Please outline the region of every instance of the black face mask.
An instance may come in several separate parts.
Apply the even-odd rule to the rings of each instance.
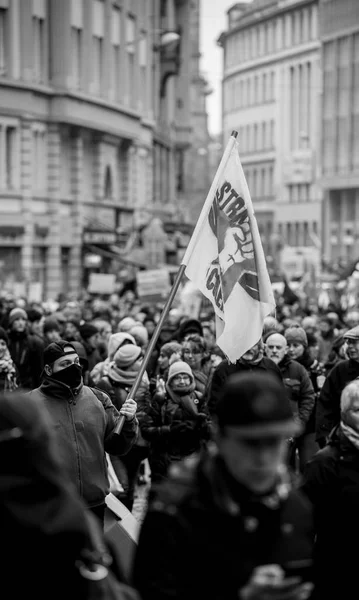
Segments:
[[[57,372],[52,374],[51,378],[67,385],[72,389],[77,388],[82,382],[82,367],[78,364],[73,364],[68,367]]]

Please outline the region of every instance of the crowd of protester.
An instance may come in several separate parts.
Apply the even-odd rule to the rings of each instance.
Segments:
[[[176,305],[169,311],[134,397],[129,397],[163,307],[142,303],[132,291],[105,299],[90,296],[78,301],[31,303],[7,293],[0,298],[0,390],[7,399],[23,394],[38,406],[43,403],[56,434],[58,453],[87,508],[103,523],[106,497],[109,491],[105,453],[120,484],[117,497],[132,511],[137,487],[145,480],[143,464],[148,461],[150,494],[169,481],[184,459],[210,452],[215,442],[215,424],[221,415],[223,423],[228,424],[223,414],[223,390],[236,376],[258,379],[268,376],[270,382],[283,388],[290,405],[295,427],[286,428],[286,465],[313,505],[317,545],[323,572],[323,591],[313,598],[324,598],[333,585],[325,563],[331,541],[341,542],[339,511],[354,513],[355,485],[347,486],[343,497],[343,482],[334,463],[346,464],[346,481],[352,479],[359,486],[358,456],[359,423],[355,414],[359,407],[359,310],[344,311],[334,304],[320,310],[313,299],[302,297],[289,304],[278,294],[276,313],[265,319],[262,338],[234,364],[230,364],[216,344],[214,313],[208,306],[195,318]],[[141,554],[136,566],[136,581],[144,598],[193,597],[185,588],[176,596],[175,590],[165,593],[166,580],[153,589],[141,580],[141,574],[146,572]],[[240,385],[237,389],[238,403],[250,402]],[[141,551],[148,561],[146,525]],[[121,414],[125,419],[121,432],[116,434],[116,424]],[[355,521],[346,516],[345,522],[355,530]],[[251,592],[243,598],[262,599]],[[330,523],[334,514],[337,522],[331,528]],[[246,417],[235,415],[233,423]],[[327,563],[333,564],[333,554]]]

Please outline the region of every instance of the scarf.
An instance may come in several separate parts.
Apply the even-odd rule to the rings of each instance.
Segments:
[[[118,367],[116,365],[113,361],[107,370],[107,376],[111,379],[117,384],[119,384],[124,387],[132,387],[138,374],[138,370],[131,370],[127,369],[125,370]],[[149,386],[149,381],[147,373],[145,372],[142,379],[142,383]]]
[[[348,425],[341,421],[340,426],[343,433],[348,440],[352,443],[355,448],[359,450],[359,432],[358,432]]]
[[[179,405],[188,413],[190,417],[196,417],[198,414],[198,401],[197,397],[193,394],[195,387],[195,383],[191,381],[191,384],[185,387],[181,386],[170,386],[166,383],[166,389],[168,394],[175,405]]]
[[[15,366],[11,358],[10,353],[8,349],[6,349],[4,355],[0,360],[0,373],[5,373],[5,389],[10,391],[14,390],[18,387],[16,381],[16,376],[17,374]]]

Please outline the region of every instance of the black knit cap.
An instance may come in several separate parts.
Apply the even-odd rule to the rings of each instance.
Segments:
[[[285,388],[272,374],[257,372],[241,372],[230,375],[225,383],[224,387],[216,408],[217,421],[220,427],[229,426],[235,426],[243,436],[252,438],[261,437],[292,437],[300,432],[300,426],[295,422],[290,404]]]
[[[78,354],[76,348],[69,342],[62,340],[57,341],[59,342],[52,342],[45,348],[44,353],[44,364],[50,365],[54,363],[58,359],[64,356],[71,354]]]
[[[93,325],[90,323],[84,323],[84,324],[80,326],[79,330],[81,337],[85,340],[89,339],[89,338],[98,333],[98,329]]]

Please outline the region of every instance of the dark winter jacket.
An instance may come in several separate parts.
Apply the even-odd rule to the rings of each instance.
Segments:
[[[278,366],[281,372],[283,379],[292,407],[294,415],[298,416],[304,427],[308,421],[314,408],[315,400],[315,395],[312,383],[305,368],[296,361],[285,356]]]
[[[18,381],[20,387],[30,390],[40,385],[41,375],[43,368],[43,358],[44,344],[39,336],[34,336],[26,332],[18,333],[11,330],[8,334],[9,341],[8,346],[12,360],[15,364],[18,371]]]
[[[303,490],[313,504],[316,536],[316,546],[315,551],[318,581],[315,599],[326,600],[330,598],[354,598],[353,592],[357,589],[357,555],[354,549],[359,538],[359,516],[358,512],[359,494],[359,450],[346,438],[338,425],[329,436],[327,446],[315,454],[313,458],[308,462],[304,473]]]
[[[75,393],[66,385],[46,377],[40,387],[30,392],[30,396],[36,401],[43,401],[48,411],[57,436],[58,452],[67,470],[71,480],[76,486],[80,494],[90,507],[104,503],[105,497],[109,492],[109,484],[107,474],[106,452],[119,455],[126,454],[131,448],[137,437],[138,425],[137,418],[132,421],[125,420],[122,430],[120,435],[113,434],[120,415],[107,395],[99,390],[96,395],[91,388],[83,385],[79,386]],[[102,399],[102,403],[98,397],[98,393]]]
[[[208,409],[210,414],[214,414],[216,405],[220,397],[226,379],[233,373],[251,371],[265,371],[271,373],[283,384],[282,376],[279,367],[270,359],[265,357],[257,364],[253,365],[238,361],[234,364],[229,363],[225,358],[214,370],[208,396]]]
[[[190,415],[184,405],[175,403],[167,391],[163,394],[154,394],[151,404],[147,407],[146,416],[142,423],[142,436],[150,442],[150,459],[153,481],[158,481],[167,476],[168,469],[171,462],[185,457],[198,450],[208,441],[211,432],[209,418],[203,396],[199,395],[194,391],[190,395],[198,407],[198,416]]]
[[[319,441],[327,437],[335,426],[339,424],[340,418],[340,396],[345,386],[351,381],[359,377],[359,363],[351,359],[340,361],[328,375],[321,390],[317,403],[316,412],[316,439]]]
[[[295,360],[300,364],[306,369],[312,383],[315,394],[315,404],[309,420],[306,425],[305,433],[315,433],[315,421],[317,402],[320,392],[325,380],[325,370],[323,364],[317,360],[312,358],[309,353],[307,348],[302,355]]]
[[[311,557],[313,544],[312,515],[310,504],[305,497],[283,481],[267,496],[253,496],[244,488],[230,478],[220,458],[208,451],[201,461],[192,457],[176,465],[168,481],[154,489],[146,516],[141,528],[134,564],[134,582],[144,600],[197,600],[201,598],[208,600],[238,600],[240,590],[248,580],[254,568],[259,565],[276,563],[280,564],[296,559]]]

